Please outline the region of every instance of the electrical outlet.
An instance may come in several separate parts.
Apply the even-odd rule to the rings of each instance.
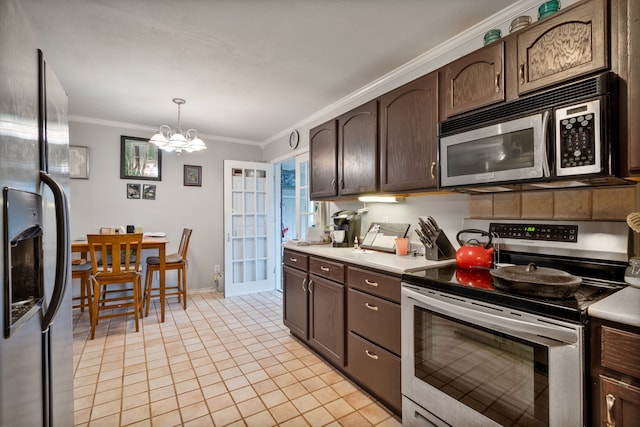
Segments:
[[[214,265],[214,273],[220,273],[220,266],[221,265],[218,264]]]

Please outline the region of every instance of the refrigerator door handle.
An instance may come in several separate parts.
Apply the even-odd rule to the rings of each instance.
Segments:
[[[56,261],[55,282],[51,300],[43,317],[42,326],[43,333],[48,330],[61,304],[65,289],[67,285],[67,281],[69,265],[69,243],[68,232],[69,220],[67,199],[63,187],[50,175],[44,171],[40,171],[40,178],[53,192],[55,208],[56,228]]]

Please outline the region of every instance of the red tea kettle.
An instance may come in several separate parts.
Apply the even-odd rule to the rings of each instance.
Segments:
[[[482,230],[472,229],[466,229],[458,232],[456,238],[460,246],[456,253],[456,262],[458,267],[467,268],[490,268],[492,264],[494,251],[491,245],[492,239],[490,233]],[[459,237],[463,234],[479,234],[488,237],[488,241],[483,244],[477,239],[470,239],[465,242]]]

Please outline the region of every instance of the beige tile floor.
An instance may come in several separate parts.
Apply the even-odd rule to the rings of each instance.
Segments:
[[[99,323],[94,340],[89,340],[89,313],[74,310],[74,382],[76,426],[271,426],[323,426],[400,426],[400,420],[358,387],[292,337],[282,323],[282,294],[275,291],[248,296],[223,299],[221,294],[210,292],[189,295],[187,311],[174,299],[168,299],[165,322],[159,323],[159,307],[157,301],[152,301],[150,315],[141,322],[141,330],[136,333],[132,318],[116,318]]]

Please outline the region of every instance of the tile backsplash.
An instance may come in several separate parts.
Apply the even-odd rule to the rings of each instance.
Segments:
[[[628,213],[640,210],[640,185],[632,186],[608,187],[597,188],[505,193],[474,195],[469,198],[469,213],[472,218],[504,218],[553,219],[588,220],[625,220]]]

